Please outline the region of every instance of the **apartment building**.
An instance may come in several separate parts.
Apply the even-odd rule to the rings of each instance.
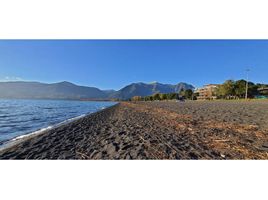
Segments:
[[[216,90],[216,89],[218,86],[218,84],[207,84],[209,85],[205,85],[201,88],[197,88],[199,89],[195,90],[196,91],[194,92],[199,94],[197,97],[198,100],[212,100],[217,98],[215,94]]]

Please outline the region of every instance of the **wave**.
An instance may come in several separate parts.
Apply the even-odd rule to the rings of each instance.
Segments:
[[[19,136],[16,137],[11,140],[12,141],[16,141],[21,139],[27,137],[37,134],[39,134],[45,131],[49,130],[53,128],[53,126],[49,126],[45,128],[43,128],[41,129],[30,133]]]
[[[4,149],[5,148],[13,145],[14,144],[15,144],[21,140],[29,137],[41,134],[49,130],[51,130],[57,128],[61,126],[77,120],[82,118],[86,116],[91,113],[87,113],[89,114],[85,114],[75,117],[65,120],[57,124],[49,126],[45,128],[42,128],[36,131],[32,132],[22,135],[16,137],[10,140],[2,141],[0,143],[0,150]]]
[[[0,118],[4,119],[7,118],[12,118],[16,117],[16,118],[20,116],[24,116],[22,117],[28,116],[32,116],[32,114],[30,113],[22,113],[10,114],[2,113],[4,114],[0,114]]]
[[[11,141],[15,141],[23,138],[35,135],[45,132],[45,131],[53,129],[61,126],[71,122],[77,120],[86,116],[86,114],[85,114],[72,118],[65,120],[57,124],[49,126],[45,128],[40,129],[36,131],[29,133],[19,136],[16,137],[11,140]]]
[[[42,107],[44,108],[40,107],[41,109],[46,110],[51,110],[56,108],[54,107]]]
[[[89,114],[91,114],[89,113],[87,114],[83,114],[79,116],[65,120],[64,121],[59,123],[56,125],[57,127],[68,123],[79,119],[84,117],[88,115]]]

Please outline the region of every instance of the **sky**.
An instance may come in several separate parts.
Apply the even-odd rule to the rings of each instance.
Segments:
[[[185,82],[200,88],[203,84],[216,83],[221,83],[228,79],[239,79],[246,78],[246,69],[250,68],[249,77],[249,81],[264,83],[268,83],[268,40],[0,40],[0,81],[36,81],[48,83],[67,81],[80,85],[97,87],[101,89],[119,89],[131,83],[138,82],[143,82],[148,83],[156,81],[162,83],[175,84],[181,82]]]

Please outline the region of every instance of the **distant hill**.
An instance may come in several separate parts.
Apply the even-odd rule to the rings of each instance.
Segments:
[[[20,98],[43,99],[81,99],[85,98],[90,99],[90,98],[95,99],[99,99],[106,98],[107,94],[99,89],[92,87],[79,86],[68,82],[63,82],[50,84],[46,84],[37,82],[23,82],[0,82],[0,98]]]
[[[175,85],[156,83],[158,82],[148,84],[144,83],[134,83],[127,86],[123,88],[118,91],[112,90],[101,90],[97,88],[93,87],[79,86],[69,82],[62,82],[49,84],[36,82],[27,82],[20,81],[16,82],[0,82],[0,98],[14,98],[18,99],[22,98],[29,99],[74,99],[101,100],[105,100],[113,98],[122,99],[126,99],[130,98],[134,96],[146,96],[151,95],[157,93],[167,93],[178,92],[182,89],[194,89],[194,86],[184,83],[180,83]]]
[[[143,96],[141,97],[152,95],[156,93],[177,93],[181,91],[182,89],[186,90],[189,89],[193,90],[195,88],[191,85],[186,83],[179,83],[175,85],[158,83],[159,82],[150,83],[148,84],[140,82],[141,83],[133,83],[112,94],[110,97],[115,98],[124,99],[128,99],[134,96]]]
[[[101,90],[108,96],[109,96],[115,93],[117,91],[115,90]]]

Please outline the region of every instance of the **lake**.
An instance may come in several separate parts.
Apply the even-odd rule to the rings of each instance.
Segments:
[[[115,102],[105,102],[81,101],[59,100],[8,100],[0,99],[0,145],[7,141],[11,140],[20,136],[34,132],[43,129],[50,128],[60,123],[70,121],[88,114],[93,113],[116,104]]]

